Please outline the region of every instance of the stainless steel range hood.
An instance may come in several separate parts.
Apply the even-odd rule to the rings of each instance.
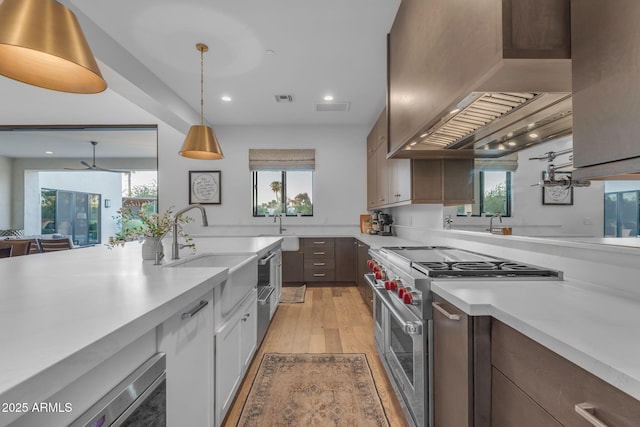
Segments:
[[[566,92],[556,93],[524,92],[473,92],[456,105],[454,109],[437,123],[421,133],[397,153],[397,157],[425,158],[436,157],[461,157],[492,158],[501,157],[535,144],[548,141],[570,134],[572,130],[572,109],[571,94]],[[457,150],[455,154],[447,150]]]

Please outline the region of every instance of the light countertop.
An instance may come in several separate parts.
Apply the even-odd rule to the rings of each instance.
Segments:
[[[176,312],[224,281],[228,274],[228,268],[169,268],[153,265],[152,261],[142,261],[140,244],[133,242],[111,249],[101,246],[11,258],[0,259],[0,375],[0,402],[39,402],[49,397],[167,319]],[[227,252],[248,253],[259,253],[277,245],[281,240],[276,237],[236,239],[198,239],[197,253]],[[182,258],[190,255],[189,248],[181,251]],[[170,254],[170,246],[165,244],[165,253]]]

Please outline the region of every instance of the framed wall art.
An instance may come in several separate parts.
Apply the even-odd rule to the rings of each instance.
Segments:
[[[573,186],[568,186],[560,185],[556,186],[542,187],[542,205],[573,205]],[[571,182],[571,172],[555,172],[555,180],[566,180],[567,182]],[[543,175],[543,181],[544,179],[544,173]]]
[[[204,205],[209,204],[221,204],[221,171],[189,171],[189,204],[199,203]]]

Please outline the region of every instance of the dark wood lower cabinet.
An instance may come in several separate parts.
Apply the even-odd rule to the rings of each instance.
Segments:
[[[354,238],[335,238],[335,280],[343,282],[352,282],[356,281],[356,272],[357,252]]]
[[[597,425],[587,422],[576,410],[576,405],[587,404],[593,408],[593,416],[604,425],[619,427],[638,427],[640,423],[640,402],[629,395],[602,380],[559,355],[498,320],[493,319],[491,331],[492,347],[492,362],[493,366],[562,425],[567,426],[584,426]],[[502,397],[495,395],[495,388],[492,394],[494,410],[501,410]],[[538,425],[521,423],[516,425],[531,426]]]
[[[562,425],[532,399],[514,384],[497,369],[493,368],[492,375],[492,427],[562,427]]]
[[[288,251],[282,253],[282,282],[304,282],[304,259],[302,250],[294,252]]]
[[[491,425],[490,418],[491,404],[490,391],[491,383],[490,346],[490,317],[483,316],[471,317],[439,296],[435,296],[433,307],[433,396],[434,426],[439,427],[487,427]]]

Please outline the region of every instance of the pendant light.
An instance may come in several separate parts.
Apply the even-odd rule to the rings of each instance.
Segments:
[[[40,87],[58,91],[84,94],[103,92],[107,85],[101,74],[95,59],[73,12],[55,0],[1,0],[0,5],[0,74],[15,80]]]
[[[200,106],[200,125],[193,125],[190,129],[179,153],[182,156],[196,159],[209,160],[217,160],[223,158],[223,154],[215,134],[211,128],[204,125],[204,116],[203,112],[204,106],[204,96],[203,94],[204,80],[203,62],[204,52],[208,51],[208,46],[199,42],[195,48],[200,51],[201,55]]]

